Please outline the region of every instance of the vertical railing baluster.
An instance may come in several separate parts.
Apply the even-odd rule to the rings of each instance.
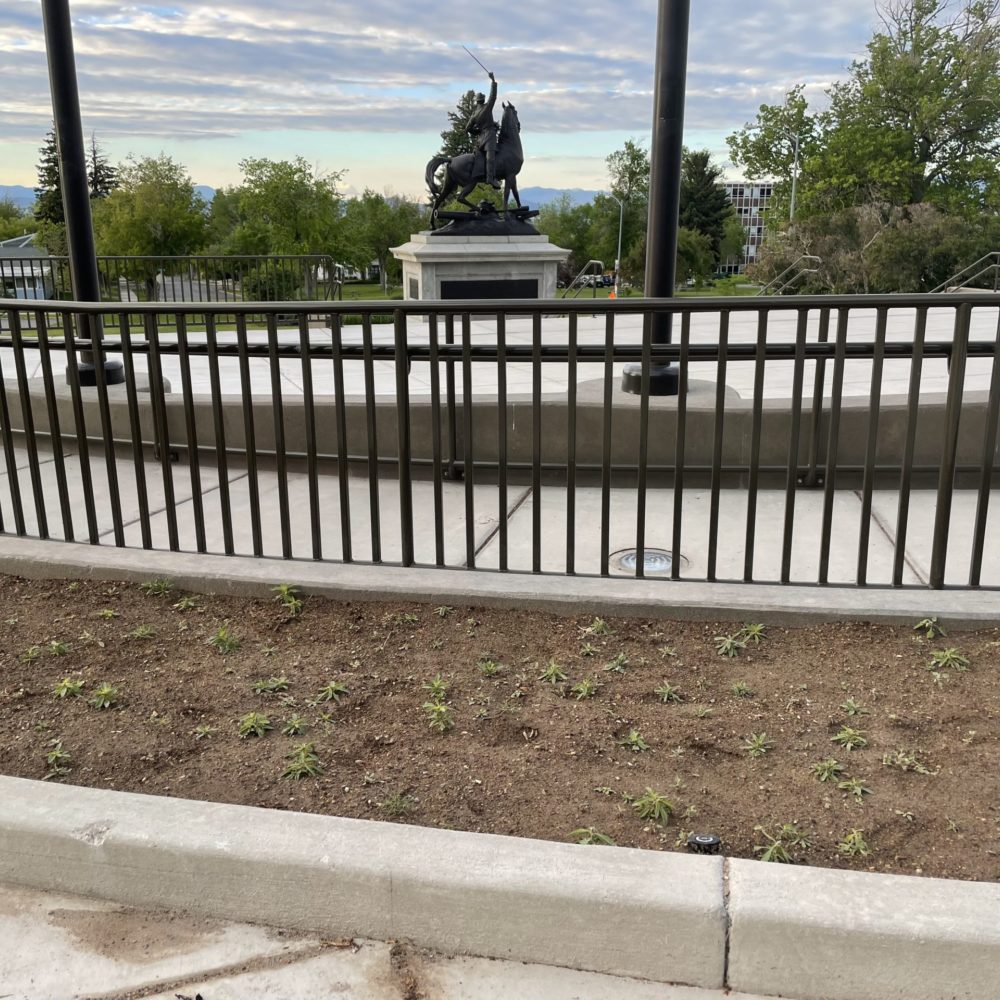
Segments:
[[[457,460],[457,419],[455,373],[454,369],[455,363],[454,359],[451,355],[446,353],[446,393],[448,436],[448,461],[446,471],[446,479],[455,480],[459,477],[456,464]],[[454,314],[449,312],[445,316],[445,346],[449,347],[455,345],[454,320]]]
[[[756,346],[750,453],[747,495],[747,508],[743,581],[748,583],[753,582],[753,572],[755,549],[757,510],[762,424],[763,397],[769,313],[765,308],[759,312]]]
[[[541,404],[542,372],[541,351],[542,329],[540,312],[535,312],[532,317],[532,523],[532,572],[538,574],[542,569],[542,539],[541,520],[542,504],[541,487],[542,441],[542,415]]]
[[[807,471],[801,483],[805,486],[812,487],[817,485],[817,471],[822,423],[826,359],[820,356],[815,363],[814,383],[810,416],[809,447],[807,461]],[[822,307],[820,313],[817,342],[821,344],[829,343],[830,307]]]
[[[730,319],[729,310],[724,310],[720,316],[719,338],[718,343],[719,351],[717,364],[713,446],[710,493],[709,538],[706,580],[713,583],[717,578],[717,561],[719,534],[719,523],[722,477],[722,458],[723,452],[727,369],[728,361],[727,357]]]
[[[11,425],[10,410],[2,362],[0,358],[0,434],[2,434],[4,456],[9,487],[11,493],[12,509],[16,534],[20,536],[26,536],[26,528],[23,504],[18,476],[17,460]],[[16,310],[9,310],[6,314],[11,330],[15,322]],[[71,324],[72,318],[67,316],[63,321]]]
[[[438,315],[433,313],[428,316],[429,344],[429,366],[431,397],[432,471],[433,487],[435,565],[442,568],[445,564],[443,497],[443,486],[441,408]]]
[[[994,342],[994,352],[984,432],[983,448],[980,466],[980,478],[974,524],[969,586],[978,588],[981,584],[981,578],[987,522],[991,497],[991,490],[1000,416],[1000,323]]]
[[[292,558],[292,549],[287,454],[284,421],[284,413],[277,325],[277,315],[270,311],[266,316],[268,355],[270,373],[275,459],[278,490],[279,516],[282,556],[286,559]]]
[[[169,422],[164,397],[164,383],[160,352],[157,314],[146,313],[146,334],[149,353],[149,388],[154,420],[154,425],[157,429],[156,438],[164,492],[164,502],[168,533],[168,543],[171,551],[179,551],[179,544],[175,493],[173,480]]]
[[[798,468],[804,375],[805,347],[808,322],[808,308],[798,309],[798,319],[795,346],[791,418],[785,492],[784,522],[781,564],[781,583],[789,583],[793,545],[796,492],[798,485]]]
[[[45,395],[47,405],[49,430],[63,529],[63,536],[66,541],[74,541],[74,534],[71,505],[67,480],[61,429],[52,366],[52,362],[46,317],[43,311],[39,310],[34,315]]]
[[[344,370],[343,364],[342,323],[341,314],[330,314],[331,341],[336,413],[337,467],[341,528],[342,562],[349,563],[353,561],[353,546],[352,542],[348,444]]]
[[[846,355],[846,345],[849,320],[849,307],[840,307],[838,315],[834,359],[834,365],[824,480],[824,497],[820,536],[820,552],[818,582],[822,585],[828,585],[833,515],[836,496],[837,466],[839,453],[840,420],[842,408],[843,386]]]
[[[256,441],[247,336],[247,313],[242,311],[235,314],[244,434],[244,445],[246,453],[248,494],[249,498],[253,555],[259,557],[263,555],[259,478],[257,460]]]
[[[614,313],[609,311],[606,317],[604,352],[602,431],[601,502],[601,520],[600,537],[601,541],[600,562],[600,576],[608,576],[610,571],[610,512],[612,405],[614,386]],[[649,314],[644,314],[643,321],[645,327],[651,322]]]
[[[298,317],[299,325],[299,345],[302,369],[303,409],[305,428],[307,475],[309,495],[310,527],[312,559],[322,560],[322,525],[319,493],[317,436],[312,368],[312,358],[308,314],[302,313]]]
[[[402,565],[408,567],[414,565],[414,538],[411,454],[410,404],[409,397],[409,363],[406,313],[398,309],[394,313],[394,322],[397,440],[397,469],[399,488],[400,516],[400,528]]]
[[[198,552],[206,552],[207,548],[199,449],[193,393],[186,316],[182,313],[177,313],[175,317],[178,341],[178,359],[180,368],[185,416],[185,427],[189,472],[191,483],[192,512],[194,521],[196,548]]]
[[[945,420],[945,432],[937,493],[929,584],[932,589],[944,588],[958,446],[959,427],[962,413],[962,404],[971,316],[971,304],[965,303],[956,308],[954,332],[950,358],[950,368]]]
[[[691,316],[690,312],[685,311],[682,317],[678,377],[677,414],[673,494],[672,553],[670,577],[673,580],[679,580],[682,561],[682,528],[686,451],[686,425]]]
[[[870,534],[881,400],[882,379],[887,325],[887,309],[882,307],[877,310],[876,327],[869,401],[869,418],[862,488],[862,501],[856,582],[858,586],[866,586],[869,552]]]
[[[463,456],[465,515],[466,563],[467,568],[475,568],[476,558],[475,527],[474,482],[473,400],[471,354],[471,315],[466,312],[461,315],[462,360]]]
[[[567,459],[566,482],[566,574],[571,575],[575,574],[576,494],[577,464],[577,396],[578,360],[577,356],[578,342],[578,314],[574,312],[568,316],[568,375],[567,398]]]
[[[217,340],[216,315],[211,313],[206,316],[206,345],[214,426],[216,463],[219,488],[220,509],[223,537],[223,549],[226,555],[234,554],[234,546],[227,449],[226,448],[225,413],[223,404]]]
[[[637,494],[635,555],[635,576],[641,580],[645,575],[646,517],[648,471],[647,473],[648,457],[650,396],[651,340],[651,326],[644,323],[642,334],[642,353],[641,362]]]
[[[382,562],[381,538],[380,495],[377,430],[377,417],[372,346],[372,319],[370,311],[362,314],[363,357],[367,430],[370,524],[372,563]]]
[[[37,447],[37,438],[25,362],[21,315],[20,311],[11,312],[11,331],[16,377],[22,417],[22,426],[28,458],[28,468],[32,489],[38,537],[44,539],[49,538],[44,490]]]
[[[91,545],[99,545],[100,535],[95,506],[89,447],[78,365],[78,356],[73,316],[65,312],[62,317],[66,355],[66,370],[72,404],[81,480],[81,490],[87,524],[88,540]],[[5,396],[0,416],[3,420],[4,428],[8,426]],[[0,372],[0,396],[2,392],[3,380]],[[15,514],[20,510],[19,498]]]
[[[498,567],[501,572],[508,571],[508,518],[509,514],[508,483],[508,438],[507,431],[508,417],[507,406],[506,315],[500,312],[497,316],[497,363],[498,393],[498,491],[499,550]]]

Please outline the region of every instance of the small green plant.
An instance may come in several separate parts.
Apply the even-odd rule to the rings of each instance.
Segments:
[[[305,719],[296,714],[292,714],[289,718],[285,720],[282,729],[282,734],[290,736],[296,736],[301,734],[305,729],[307,724]]]
[[[601,617],[595,617],[588,626],[582,627],[584,634],[595,636],[610,636],[616,634]]]
[[[584,657],[592,657],[598,652],[598,648],[588,641],[580,647],[580,655]]]
[[[47,650],[51,655],[56,656],[64,655],[70,652],[71,646],[67,643],[56,640],[51,640],[47,646]]]
[[[218,731],[217,727],[206,724],[198,726],[192,731],[195,739],[198,740],[208,739],[215,735]]]
[[[155,596],[157,597],[164,596],[170,593],[172,589],[172,583],[164,579],[155,579],[147,582],[140,585],[140,589],[148,596]]]
[[[653,691],[663,704],[674,703],[680,703],[683,699],[680,688],[666,681]]]
[[[751,734],[744,740],[743,747],[752,759],[757,759],[767,754],[774,746],[773,742],[769,740],[766,732]]]
[[[238,733],[241,738],[258,737],[262,737],[265,733],[273,728],[271,723],[268,717],[260,713],[254,712],[249,712],[238,720]]]
[[[428,701],[423,704],[430,728],[441,733],[447,732],[455,726],[450,706],[440,701]]]
[[[106,620],[111,620],[120,617],[120,613],[112,609],[105,608],[97,612],[97,616]]]
[[[588,846],[594,845],[615,846],[614,840],[608,836],[600,832],[593,827],[575,829],[569,836],[579,845]]]
[[[851,717],[858,717],[870,714],[868,710],[858,703],[851,697],[844,702],[840,704],[839,708],[847,715]]]
[[[663,658],[675,658],[677,655],[676,648],[674,647],[663,645],[665,646],[658,647],[658,651]]]
[[[649,746],[637,729],[631,729],[627,735],[621,738],[618,742],[618,746],[625,748],[633,752],[644,752],[650,750]]]
[[[434,613],[439,617],[444,618],[454,613],[454,608],[449,606],[440,606],[435,608]]]
[[[537,679],[554,684],[566,681],[567,676],[559,664],[553,658]]]
[[[198,599],[192,595],[185,595],[172,605],[174,609],[182,612],[196,609],[200,607]]]
[[[738,656],[741,650],[746,649],[746,642],[738,634],[730,636],[716,636],[714,640],[716,645],[716,650],[719,655],[734,658]]]
[[[845,766],[835,759],[830,758],[819,762],[812,765],[810,772],[822,783],[839,779],[839,777],[845,770]]]
[[[318,702],[333,702],[338,705],[344,696],[348,694],[349,690],[343,683],[336,681],[330,681],[322,688],[317,692],[315,700]]]
[[[640,819],[653,821],[662,824],[669,822],[675,808],[673,803],[665,796],[647,787],[643,795],[633,800],[632,807],[637,813]]]
[[[53,689],[54,695],[59,698],[76,697],[80,697],[83,689],[85,685],[85,681],[81,679],[73,679],[66,677],[55,685]]]
[[[485,657],[479,660],[477,664],[477,669],[484,678],[491,678],[497,675],[502,668],[502,664]]]
[[[272,677],[265,679],[259,679],[251,683],[251,690],[257,694],[269,694],[285,691],[290,687],[290,682],[288,678],[284,676]]]
[[[224,655],[235,652],[240,646],[240,641],[233,633],[228,623],[222,626],[206,640],[209,645],[216,649],[219,653]]]
[[[752,697],[754,693],[750,686],[746,682],[740,681],[733,684],[730,689],[733,696],[742,699],[747,699]]]
[[[612,672],[624,674],[629,663],[629,659],[624,652],[620,652],[604,666],[604,672]]]
[[[748,623],[743,626],[737,636],[745,644],[759,645],[765,637],[766,625],[759,623]]]
[[[70,771],[71,753],[64,748],[61,740],[55,740],[50,743],[51,749],[46,752],[45,759],[49,769],[42,780],[48,780],[66,775]]]
[[[945,630],[938,623],[937,618],[932,616],[922,619],[913,627],[915,631],[922,632],[925,637],[931,639],[946,635]]]
[[[149,625],[143,624],[138,626],[129,633],[131,638],[142,640],[153,638],[156,634],[154,629]]]
[[[935,669],[939,670],[952,669],[961,672],[967,671],[971,662],[955,648],[953,647],[947,649],[939,650],[932,653],[929,669]]]
[[[849,751],[866,747],[869,743],[862,730],[850,727],[843,726],[840,731],[831,738],[831,742],[834,742],[842,746]]]
[[[399,625],[415,624],[415,623],[419,622],[419,615],[411,612],[403,612],[395,615],[395,623]]]
[[[113,707],[117,703],[119,696],[119,692],[114,686],[109,683],[103,683],[97,687],[89,701],[90,705],[100,710],[109,709]]]
[[[698,706],[695,710],[695,716],[700,719],[709,718],[714,714],[714,710],[708,706]]]
[[[297,780],[307,777],[315,777],[323,773],[323,767],[315,751],[315,743],[307,742],[295,746],[287,756],[288,763],[282,773],[283,777]]]
[[[410,814],[414,811],[416,804],[416,800],[412,797],[404,793],[396,792],[386,798],[380,805],[383,811],[388,815],[395,818],[401,818]]]
[[[798,828],[797,823],[784,823],[773,836],[767,829],[760,825],[754,826],[754,831],[759,834],[765,839],[766,843],[761,845],[754,845],[754,852],[759,855],[761,861],[776,863],[792,863],[794,859],[789,849],[808,849],[810,845],[809,837]]]
[[[428,692],[430,700],[436,702],[443,702],[445,699],[450,688],[450,683],[442,678],[439,674],[422,685],[423,689]]]
[[[299,592],[299,587],[285,583],[280,583],[270,589],[275,595],[275,600],[279,601],[292,618],[302,613],[303,605],[302,599],[297,596]]]
[[[41,657],[42,653],[41,646],[34,645],[27,648],[19,657],[19,661],[24,664],[28,664],[37,660]]]
[[[893,753],[888,753],[883,756],[882,762],[884,766],[896,767],[906,772],[911,772],[926,775],[933,772],[916,756],[915,752],[901,749]]]
[[[864,831],[859,829],[851,829],[837,845],[839,853],[845,856],[852,857],[859,856],[866,857],[871,855],[872,851],[864,838]]]
[[[837,788],[850,794],[854,795],[857,800],[861,801],[865,795],[871,794],[871,790],[865,786],[860,778],[847,778],[838,782]]]
[[[599,686],[594,679],[586,678],[570,688],[570,692],[577,701],[594,697],[599,689]]]

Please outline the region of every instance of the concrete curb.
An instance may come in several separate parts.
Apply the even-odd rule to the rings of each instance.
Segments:
[[[717,621],[745,619],[794,626],[851,620],[902,625],[933,614],[951,630],[982,628],[1000,623],[1000,593],[992,591],[815,587],[700,583],[644,579],[577,577],[429,568],[408,568],[131,549],[4,536],[0,541],[0,573],[39,579],[78,578],[143,581],[159,577],[170,579],[178,587],[200,593],[267,596],[276,582],[295,583],[308,593],[346,601],[405,601],[436,605],[446,604],[539,610],[563,615],[596,614],[684,620]]]
[[[436,951],[517,960],[708,988],[723,986],[726,929],[722,860],[626,849],[610,850],[519,839],[46,784],[0,776],[0,882],[101,898],[124,904],[186,910],[214,917],[290,927],[330,937],[404,939]]]
[[[478,955],[688,985],[810,1000],[986,1000],[1000,995],[1000,885],[783,866],[619,848],[605,849],[74,787],[0,776],[0,882],[95,897],[128,905],[181,909],[213,917],[290,927],[324,935],[401,939],[445,953]]]

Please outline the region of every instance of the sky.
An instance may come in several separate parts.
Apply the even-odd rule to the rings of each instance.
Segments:
[[[239,160],[249,156],[288,159],[300,154],[320,173],[344,172],[339,187],[349,195],[367,188],[421,196],[425,164],[440,146],[440,132],[464,91],[489,87],[485,74],[461,48],[465,44],[497,75],[500,97],[517,105],[526,157],[520,185],[600,190],[608,186],[605,158],[630,138],[647,144],[651,128],[657,1],[519,0],[471,6],[386,0],[256,0],[127,4],[97,0],[70,0],[84,129],[95,134],[111,160],[165,153],[185,165],[196,183],[219,187],[240,182]],[[692,0],[684,141],[726,160],[725,136],[753,118],[760,103],[778,103],[790,87],[803,83],[810,100],[821,106],[824,92],[862,53],[877,21],[874,0],[844,0],[824,6],[796,0]],[[40,0],[0,0],[0,184],[35,185],[38,152],[52,118]]]

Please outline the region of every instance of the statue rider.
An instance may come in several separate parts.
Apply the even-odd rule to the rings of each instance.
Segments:
[[[497,96],[497,84],[494,74],[490,72],[491,87],[488,101],[483,93],[476,94],[476,106],[467,123],[466,130],[474,140],[475,149],[485,154],[486,182],[496,189],[500,189],[501,185],[495,176],[495,159],[497,144],[498,123],[493,119],[493,110]]]

